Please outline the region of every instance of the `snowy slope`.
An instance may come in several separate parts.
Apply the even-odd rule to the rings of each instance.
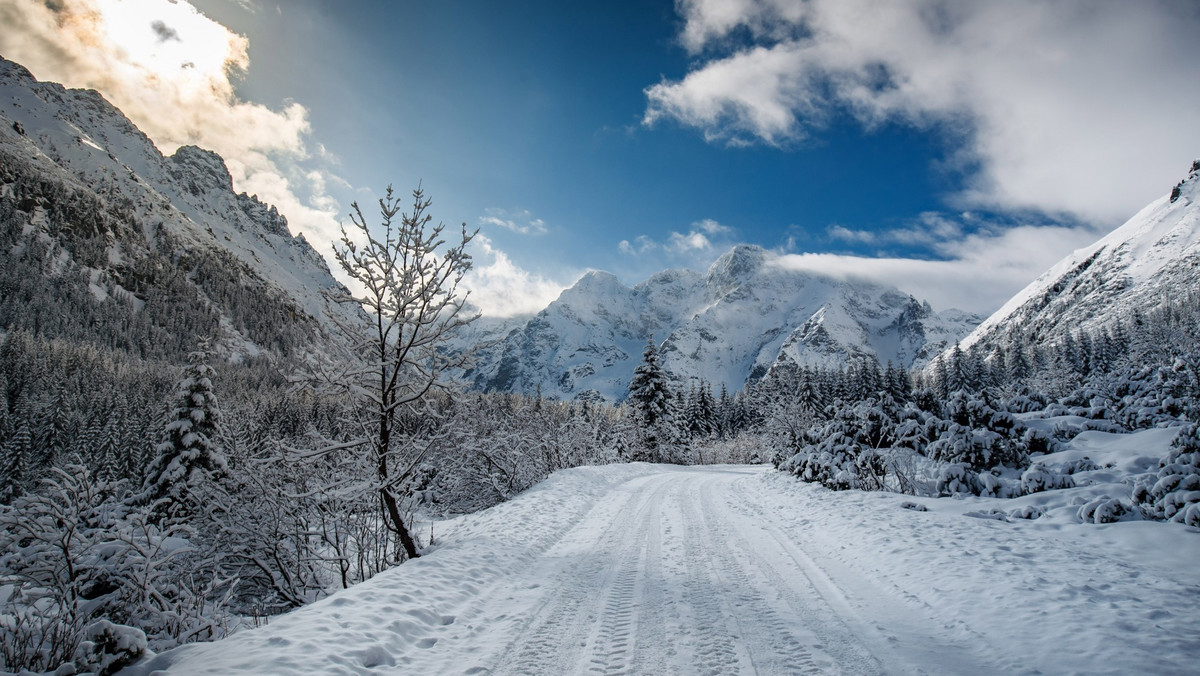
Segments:
[[[232,179],[221,157],[212,152],[191,146],[180,147],[173,156],[166,157],[120,112],[95,91],[67,89],[55,83],[38,82],[20,65],[0,59],[0,150],[22,159],[57,180],[68,181],[95,194],[130,226],[140,229],[146,246],[154,248],[159,227],[171,235],[173,242],[189,250],[205,249],[229,252],[240,262],[241,270],[231,270],[229,275],[250,274],[290,300],[292,307],[318,323],[324,320],[321,291],[337,285],[324,260],[301,235],[293,238],[282,215],[255,197],[233,192]],[[118,259],[133,252],[114,249],[109,256]]]
[[[480,350],[475,367],[465,375],[477,388],[532,393],[539,385],[543,394],[563,398],[603,398],[613,401],[625,398],[627,385],[649,338],[661,342],[662,364],[683,387],[696,378],[737,392],[748,380],[760,377],[783,355],[798,363],[835,367],[867,355],[907,367],[923,363],[974,327],[980,318],[954,310],[938,314],[906,293],[868,282],[840,280],[775,266],[773,255],[758,247],[741,245],[726,253],[703,274],[687,270],[666,270],[631,288],[606,272],[590,272],[543,311],[498,344]]]
[[[1154,429],[1130,435],[1084,432],[1046,463],[1089,457],[1102,468],[1075,474],[1080,487],[1006,500],[973,497],[918,500],[927,512],[902,508],[914,498],[888,493],[828,490],[761,467],[620,465],[564,470],[506,504],[432,526],[438,545],[428,554],[331,597],[214,644],[189,644],[147,661],[124,673],[212,674],[415,673],[563,674],[584,672],[658,674],[711,673],[983,674],[990,673],[1185,674],[1200,664],[1200,632],[1195,622],[1200,586],[1192,574],[1200,557],[1200,535],[1178,524],[1130,521],[1099,526],[1077,523],[1078,503],[1102,494],[1128,495],[1127,479],[1154,467],[1178,429]],[[993,516],[1024,506],[1047,512],[1035,521]]]
[[[1200,164],[1199,160],[1171,196],[1165,195],[1147,206],[1121,226],[1092,245],[1076,251],[1058,263],[1020,292],[985,321],[962,342],[963,349],[976,344],[990,345],[1019,339],[1051,342],[1069,332],[1098,329],[1114,321],[1157,306],[1172,295],[1200,289]]]

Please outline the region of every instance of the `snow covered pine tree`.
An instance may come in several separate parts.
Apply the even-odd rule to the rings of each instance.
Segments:
[[[146,470],[141,501],[149,504],[152,514],[159,520],[166,518],[184,520],[193,512],[192,495],[202,483],[223,476],[227,470],[226,459],[215,443],[220,419],[218,401],[212,386],[213,369],[208,365],[208,341],[203,341],[197,350],[189,354],[189,364],[178,386],[175,405],[169,417],[164,440],[156,448],[157,454]]]
[[[659,363],[657,347],[651,337],[644,351],[642,363],[635,368],[629,387],[630,399],[635,409],[647,460],[654,462],[662,462],[670,458],[675,429],[672,418],[671,394],[664,371]]]

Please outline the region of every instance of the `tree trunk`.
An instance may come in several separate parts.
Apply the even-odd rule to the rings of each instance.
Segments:
[[[399,508],[396,498],[389,489],[389,474],[387,460],[387,450],[390,446],[391,429],[393,421],[388,413],[380,414],[380,445],[377,449],[377,473],[381,484],[380,491],[381,500],[385,511],[399,537],[408,559],[414,559],[419,557],[414,541],[409,532]]]
[[[399,537],[408,559],[414,559],[419,557],[414,541],[400,513],[397,500],[385,486],[381,491],[381,497],[386,511]]]

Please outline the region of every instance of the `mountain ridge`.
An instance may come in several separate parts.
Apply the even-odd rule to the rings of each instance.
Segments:
[[[462,377],[476,389],[545,394],[556,398],[621,401],[647,341],[654,339],[660,343],[662,365],[679,388],[701,380],[734,391],[763,376],[781,358],[812,366],[837,367],[857,359],[874,358],[907,367],[922,364],[971,329],[981,318],[957,310],[935,313],[930,306],[896,289],[860,280],[847,280],[792,270],[776,264],[775,256],[759,246],[741,244],[730,249],[702,273],[685,269],[664,269],[630,288],[609,272],[589,271],[541,312],[481,349]]]
[[[1057,343],[1071,333],[1097,331],[1129,319],[1142,310],[1161,305],[1164,298],[1200,288],[1200,164],[1198,159],[1173,190],[1148,204],[1126,222],[1092,244],[1072,252],[1024,288],[963,339],[960,347],[990,350],[1021,342]]]
[[[42,239],[74,274],[86,275],[93,296],[103,309],[109,300],[129,299],[132,309],[114,306],[96,311],[110,313],[141,312],[147,287],[176,277],[175,310],[159,309],[164,317],[181,310],[178,302],[203,305],[189,321],[198,322],[197,332],[217,331],[219,349],[234,358],[291,351],[330,339],[322,291],[341,287],[323,259],[302,235],[292,236],[285,217],[255,196],[235,192],[232,177],[222,157],[211,151],[184,145],[167,157],[125,116],[97,92],[38,81],[24,66],[0,58],[0,149],[8,166],[3,196],[11,201],[8,227],[14,242],[28,236]],[[105,224],[91,232],[80,232],[73,215],[56,216],[57,202],[80,199],[84,194],[91,214]],[[200,317],[207,309],[215,318]]]

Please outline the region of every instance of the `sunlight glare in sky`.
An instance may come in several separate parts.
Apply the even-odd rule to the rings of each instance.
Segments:
[[[230,94],[226,69],[244,70],[248,67],[247,40],[201,14],[191,5],[184,3],[164,3],[153,0],[96,0],[98,38],[119,47],[125,58],[121,61],[132,70],[142,70],[154,77],[173,81],[184,90],[223,89]]]

